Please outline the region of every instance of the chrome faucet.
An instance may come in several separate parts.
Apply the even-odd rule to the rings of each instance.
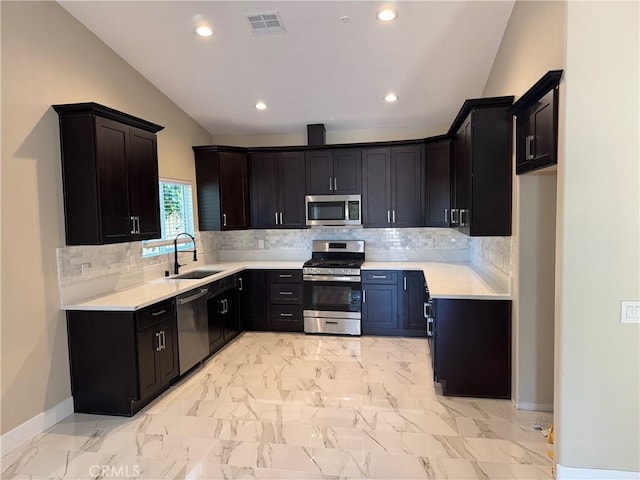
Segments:
[[[177,235],[174,239],[174,274],[179,274],[179,267],[184,265],[178,264],[178,246],[177,241],[180,236],[185,235],[191,238],[193,242],[194,246],[193,250],[182,250],[188,252],[193,252],[193,261],[196,262],[197,260],[197,253],[195,239],[192,235],[186,232],[182,232]]]

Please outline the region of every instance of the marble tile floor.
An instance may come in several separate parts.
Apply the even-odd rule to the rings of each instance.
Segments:
[[[442,397],[434,389],[427,340],[410,338],[306,336],[302,334],[245,333],[202,366],[132,418],[74,414],[1,459],[1,478],[31,478],[82,479],[86,478],[219,479],[553,479],[546,438],[532,427],[537,418],[550,421],[548,414],[514,410],[511,401]]]

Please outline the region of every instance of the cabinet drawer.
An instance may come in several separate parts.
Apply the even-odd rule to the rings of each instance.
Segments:
[[[288,321],[295,322],[302,321],[303,317],[303,309],[301,305],[271,305],[271,319],[277,322]]]
[[[140,310],[136,314],[136,329],[140,331],[150,327],[160,322],[168,320],[173,320],[175,317],[175,303],[174,298],[166,301],[160,302]]]
[[[278,304],[302,304],[302,296],[303,288],[302,284],[294,284],[272,283],[270,290],[270,297],[271,303]]]
[[[276,283],[301,283],[303,279],[302,274],[302,270],[276,270],[271,272],[270,281]]]
[[[398,271],[377,271],[373,270],[369,271],[364,270],[366,271],[362,271],[362,283],[389,284],[397,284],[398,280]]]

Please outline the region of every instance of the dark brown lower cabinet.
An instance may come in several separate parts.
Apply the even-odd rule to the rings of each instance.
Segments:
[[[137,311],[67,311],[67,319],[72,391],[75,412],[86,413],[130,416],[134,414],[164,391],[179,373],[177,333],[174,298]]]
[[[496,398],[511,398],[511,300],[434,299],[435,320],[434,327],[434,369],[437,373],[437,381],[441,384],[444,395]]]
[[[207,308],[209,335],[209,349],[211,355],[228,343],[239,334],[241,330],[240,319],[240,298],[244,284],[243,274],[237,274],[222,279],[209,285],[209,297],[207,301]]]

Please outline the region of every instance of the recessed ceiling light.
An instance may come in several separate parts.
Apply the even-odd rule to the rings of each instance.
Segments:
[[[214,34],[212,28],[205,24],[197,24],[194,29],[196,34],[203,37],[210,37]]]
[[[397,95],[393,93],[388,93],[384,98],[385,101],[389,103],[393,103],[397,101],[398,99]]]
[[[261,102],[259,102],[255,104],[255,108],[259,110],[265,110],[268,108],[266,103],[259,101]]]
[[[396,19],[398,15],[398,13],[395,9],[391,8],[385,8],[378,11],[377,15],[377,19],[384,22],[388,22],[392,21]]]

